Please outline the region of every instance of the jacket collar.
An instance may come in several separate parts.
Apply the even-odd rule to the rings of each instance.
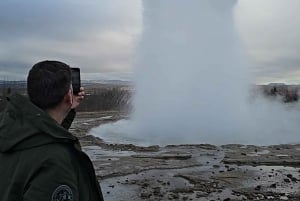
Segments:
[[[11,150],[19,150],[21,147],[17,146],[22,144],[22,145],[22,149],[29,148],[42,145],[42,144],[53,143],[58,141],[63,142],[78,142],[78,139],[70,133],[52,118],[44,111],[35,105],[27,98],[19,94],[14,94],[6,98],[8,103],[0,119],[0,152],[5,152]],[[33,140],[37,135],[40,140]]]

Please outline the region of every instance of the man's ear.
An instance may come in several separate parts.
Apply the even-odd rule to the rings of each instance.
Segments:
[[[68,92],[65,96],[64,99],[65,103],[69,104],[67,105],[72,105],[73,103],[73,96],[72,91],[70,88]]]

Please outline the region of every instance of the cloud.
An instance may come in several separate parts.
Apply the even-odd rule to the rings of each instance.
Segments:
[[[106,0],[102,0],[98,1],[94,0],[81,1],[77,0],[61,0],[45,1],[31,0],[27,1],[15,0],[5,0],[0,2],[0,24],[1,28],[0,35],[0,71],[9,71],[14,68],[16,73],[24,74],[27,69],[38,61],[48,59],[61,60],[71,65],[82,67],[82,72],[91,73],[122,71],[129,71],[131,66],[132,60],[131,61],[135,43],[141,28],[141,2],[138,0],[131,0],[127,1],[117,0],[112,1]]]
[[[261,82],[276,81],[276,79],[280,80],[284,80],[288,83],[290,78],[294,80],[291,76],[300,69],[300,61],[299,57],[300,47],[300,26],[299,28],[300,20],[298,16],[298,12],[300,8],[300,1],[296,0],[291,0],[287,1],[283,0],[253,0],[249,1],[245,0],[240,0],[236,10],[236,18],[237,26],[240,32],[247,51],[252,68],[252,70],[257,78]],[[298,78],[298,83],[300,83],[300,78]]]
[[[49,1],[29,0],[1,0],[0,5],[0,71],[13,73],[22,75],[27,73],[29,67],[38,61],[46,59],[62,60],[71,65],[80,66],[83,73],[129,72],[133,70],[132,65],[134,57],[134,50],[137,40],[142,28],[142,0],[53,0]],[[288,81],[290,76],[297,72],[300,67],[298,56],[300,49],[300,19],[298,15],[300,0],[239,0],[236,9],[236,22],[249,59],[252,72],[259,82],[275,81],[279,77]],[[296,77],[291,79],[295,82]]]

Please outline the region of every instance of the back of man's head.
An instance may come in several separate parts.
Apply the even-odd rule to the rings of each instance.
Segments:
[[[27,90],[30,100],[37,106],[44,110],[53,108],[59,104],[63,99],[68,92],[70,88],[71,82],[71,72],[70,68],[67,64],[57,61],[43,61],[34,65],[29,72],[27,79]]]

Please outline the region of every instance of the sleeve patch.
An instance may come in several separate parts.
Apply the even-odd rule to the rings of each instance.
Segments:
[[[52,201],[73,201],[73,193],[71,189],[68,185],[61,185],[57,187],[54,191],[52,195]]]

